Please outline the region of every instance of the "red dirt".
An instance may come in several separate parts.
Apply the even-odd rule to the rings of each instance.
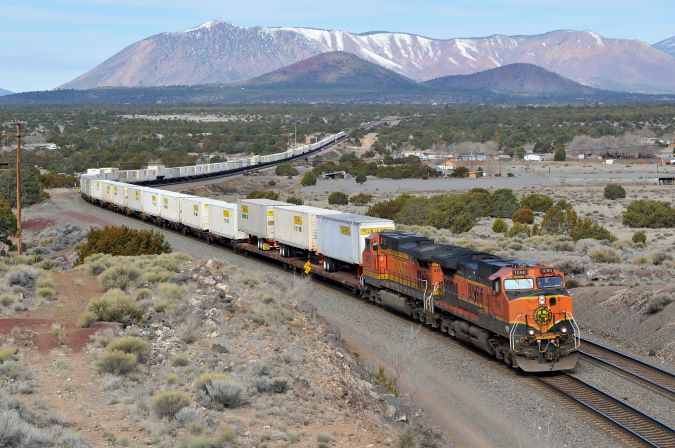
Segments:
[[[97,218],[92,215],[73,211],[67,211],[62,213],[64,215],[75,219],[79,221],[94,224],[101,225],[105,225],[109,223],[104,220]]]
[[[55,221],[47,219],[36,218],[34,219],[30,219],[22,221],[22,227],[24,231],[28,231],[37,233],[51,226],[55,225]]]
[[[7,335],[13,334],[16,339],[24,341],[30,340],[34,348],[41,352],[46,352],[61,345],[59,340],[52,330],[52,325],[58,322],[54,319],[26,318],[11,318],[7,319],[0,319],[0,333]],[[113,324],[99,322],[89,328],[79,328],[72,324],[64,324],[60,323],[67,336],[67,342],[65,345],[70,348],[73,352],[80,352],[89,342],[90,336],[103,329],[110,328],[114,328]]]

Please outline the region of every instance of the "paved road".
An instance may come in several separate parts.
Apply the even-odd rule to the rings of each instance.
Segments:
[[[581,416],[562,407],[531,386],[532,382],[475,351],[396,315],[351,297],[329,286],[313,281],[310,300],[321,316],[340,329],[344,342],[372,366],[384,365],[390,370],[399,365],[401,386],[404,394],[410,394],[415,404],[425,410],[423,419],[445,432],[448,446],[469,446],[473,447],[588,446],[617,446]],[[141,228],[153,227],[140,221],[99,208],[85,202],[72,190],[53,191],[51,200],[26,210],[26,219],[36,218],[51,219],[59,223],[68,222],[86,227],[106,223]],[[269,264],[234,254],[228,250],[161,229],[174,249],[201,259],[216,258],[225,262],[291,279],[291,274]]]

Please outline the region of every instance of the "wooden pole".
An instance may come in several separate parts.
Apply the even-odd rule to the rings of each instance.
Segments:
[[[17,229],[17,237],[18,255],[22,255],[22,219],[21,196],[21,157],[22,129],[21,123],[16,123],[17,140],[16,155],[16,207]]]

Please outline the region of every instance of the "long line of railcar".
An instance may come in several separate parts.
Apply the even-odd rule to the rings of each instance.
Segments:
[[[145,169],[122,170],[113,167],[103,168],[90,168],[82,177],[86,179],[102,179],[142,185],[151,185],[172,183],[210,177],[217,177],[272,165],[300,158],[322,150],[326,147],[342,140],[347,136],[347,132],[341,131],[316,142],[291,148],[282,152],[266,155],[256,155],[248,157],[231,159],[222,162],[173,167],[166,167],[162,165],[148,165]]]
[[[257,255],[347,286],[362,297],[405,314],[482,349],[511,366],[527,371],[568,370],[576,365],[580,333],[572,313],[572,298],[564,286],[564,275],[554,267],[520,260],[507,259],[461,247],[435,243],[430,239],[404,232],[396,232],[394,222],[390,220],[264,199],[241,199],[235,204],[106,178],[106,168],[81,177],[81,195],[89,202],[169,228],[203,237],[210,242],[220,242],[239,251]]]

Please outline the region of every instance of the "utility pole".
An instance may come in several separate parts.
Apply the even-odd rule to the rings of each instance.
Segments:
[[[16,133],[5,133],[6,136],[17,138],[16,155],[16,207],[17,229],[17,243],[18,255],[22,255],[22,220],[21,197],[21,149],[23,137],[27,135],[24,130],[25,122],[16,122]]]

